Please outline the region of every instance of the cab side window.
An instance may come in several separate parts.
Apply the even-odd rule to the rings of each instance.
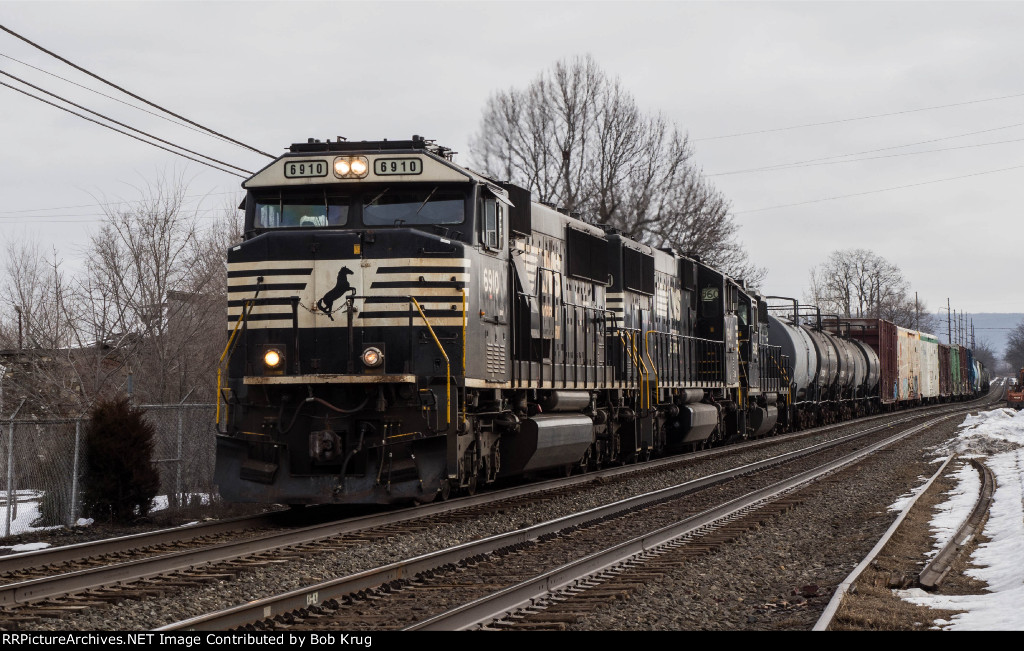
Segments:
[[[481,214],[481,235],[480,240],[485,249],[496,251],[501,249],[504,226],[504,206],[500,204],[493,198],[484,198],[482,202],[478,202],[478,209]]]

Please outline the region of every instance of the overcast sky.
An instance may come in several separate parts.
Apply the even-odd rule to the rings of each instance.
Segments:
[[[957,312],[1024,312],[1021,259],[1024,248],[1024,46],[1024,3],[544,2],[267,2],[0,2],[0,24],[161,106],[273,155],[306,138],[405,139],[416,133],[455,149],[464,165],[487,98],[496,90],[524,86],[560,59],[589,54],[650,112],[661,112],[690,135],[696,161],[730,200],[751,260],[768,268],[765,293],[802,297],[810,270],[836,249],[868,247],[898,265],[930,309],[945,308],[947,296]],[[0,87],[0,239],[35,237],[74,267],[83,242],[102,220],[95,199],[135,199],[138,187],[168,173],[185,172],[191,193],[207,216],[240,199],[239,178],[202,167]],[[269,159],[113,102],[24,65],[36,67],[111,95],[117,93],[4,32],[0,34],[0,69],[173,142],[252,171]],[[786,169],[746,171],[806,161],[816,162]]]

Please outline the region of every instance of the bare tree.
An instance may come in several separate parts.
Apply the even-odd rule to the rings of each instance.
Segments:
[[[832,252],[824,263],[811,269],[809,290],[805,300],[819,307],[823,312],[848,317],[865,317],[886,319],[906,328],[932,333],[936,327],[935,316],[928,311],[924,302],[911,295],[910,288],[899,267],[880,256],[865,249],[846,249]]]
[[[1013,376],[1020,369],[1024,368],[1024,321],[1022,321],[1011,330],[1008,336],[1004,356],[1005,360],[1011,365]]]
[[[6,333],[3,344],[5,396],[8,405],[15,399],[26,399],[25,414],[58,416],[73,412],[81,405],[83,395],[81,382],[70,348],[74,340],[76,324],[71,296],[61,260],[55,250],[48,256],[43,253],[37,241],[31,240],[20,242],[11,240],[5,246],[4,280],[0,293],[0,310]]]
[[[190,396],[194,400],[213,400],[216,364],[226,338],[226,249],[241,239],[241,222],[233,205],[225,206],[214,220],[200,221],[200,211],[186,208],[187,185],[180,175],[161,178],[140,190],[138,201],[105,204],[107,220],[86,244],[84,270],[74,278],[67,278],[57,251],[45,256],[36,242],[7,242],[0,282],[0,364],[4,366],[0,387],[4,399],[0,409],[10,409],[13,401],[26,398],[24,415],[71,415],[86,412],[96,401],[133,391],[139,401],[176,402]]]
[[[231,218],[222,219],[213,228],[201,229],[199,210],[186,208],[187,185],[181,176],[159,180],[140,190],[138,201],[106,205],[107,222],[92,236],[88,248],[89,265],[81,286],[90,304],[89,326],[96,341],[109,342],[122,351],[122,358],[128,366],[121,375],[131,378],[132,390],[141,401],[176,402],[190,396],[211,400],[217,348],[225,334],[226,276],[224,256],[234,228]]]
[[[989,341],[983,339],[977,342],[973,349],[974,358],[979,361],[991,372],[995,370],[997,365],[997,361],[995,353]]]
[[[511,181],[529,189],[539,201],[552,203],[595,224],[615,228],[647,244],[695,254],[731,274],[755,283],[764,278],[765,270],[751,265],[742,246],[736,241],[738,227],[730,213],[731,204],[695,168],[687,136],[663,116],[646,116],[618,79],[609,78],[589,56],[559,62],[522,90],[497,91],[488,101],[477,135],[470,142],[473,163],[489,175]]]

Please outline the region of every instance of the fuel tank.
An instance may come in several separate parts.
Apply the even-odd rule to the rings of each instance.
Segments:
[[[575,414],[536,415],[522,421],[518,432],[504,436],[501,445],[501,476],[510,476],[532,471],[569,465],[580,461],[587,449],[594,441],[593,421],[587,416]]]

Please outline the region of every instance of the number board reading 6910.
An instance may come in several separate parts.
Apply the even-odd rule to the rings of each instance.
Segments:
[[[374,161],[374,174],[379,175],[417,175],[422,173],[423,169],[423,165],[421,160],[417,158],[381,158]]]
[[[327,162],[320,160],[308,160],[306,161],[296,161],[286,163],[284,167],[285,177],[290,178],[319,177],[327,175],[328,167]]]

